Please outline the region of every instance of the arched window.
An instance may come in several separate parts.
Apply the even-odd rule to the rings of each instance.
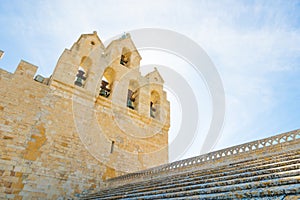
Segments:
[[[120,60],[120,64],[128,67],[130,64],[131,54],[130,50],[124,47],[122,50],[121,58]]]
[[[104,72],[101,83],[99,95],[100,95],[107,98],[110,96],[114,80],[115,76],[115,72],[111,67],[107,67]]]
[[[84,83],[86,79],[86,75],[85,75],[86,73],[84,69],[80,66],[79,65],[78,71],[76,75],[76,78],[74,84],[80,87],[83,87],[84,85]]]
[[[138,82],[134,80],[130,80],[128,89],[127,102],[127,107],[128,107],[134,110],[137,110],[138,106],[138,98],[139,90],[139,86]]]
[[[160,96],[158,92],[157,91],[153,91],[151,92],[150,103],[150,115],[152,118],[159,119],[160,113]]]
[[[78,71],[76,75],[74,84],[80,87],[84,87],[85,82],[88,76],[88,71],[91,65],[92,65],[92,61],[89,57],[85,56],[83,57],[82,58],[80,64],[78,68]]]

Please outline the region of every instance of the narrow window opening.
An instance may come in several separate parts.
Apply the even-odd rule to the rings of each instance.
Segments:
[[[110,154],[111,153],[113,153],[114,147],[114,145],[115,141],[112,141],[111,146]]]
[[[83,68],[79,67],[76,77],[74,84],[80,87],[83,87],[84,83],[84,82],[86,79],[85,72]]]
[[[107,81],[103,80],[102,79],[100,93],[99,94],[104,97],[108,98],[110,94],[110,89],[107,88],[107,87],[109,84]]]
[[[133,105],[135,101],[135,97],[133,96],[135,96],[135,92],[131,91],[133,90],[128,89],[127,103],[127,107],[128,107],[134,110],[134,105]]]
[[[129,83],[128,87],[127,100],[127,107],[129,107],[129,108],[137,111],[138,113],[139,105],[139,85],[137,80],[130,80]]]
[[[112,92],[113,88],[114,78],[115,80],[115,72],[111,67],[107,67],[104,72],[102,78],[99,94],[101,96],[108,98]]]
[[[129,60],[127,59],[129,58],[124,55],[121,55],[121,57],[120,64],[126,66],[127,66]]]
[[[152,101],[150,103],[150,116],[153,118],[155,118],[155,115],[156,109]]]
[[[130,65],[130,61],[131,53],[129,49],[125,48],[123,48],[122,51],[120,62],[121,65],[128,67]]]
[[[150,117],[154,118],[158,120],[160,120],[160,96],[158,92],[157,91],[153,91],[151,92],[150,103]]]

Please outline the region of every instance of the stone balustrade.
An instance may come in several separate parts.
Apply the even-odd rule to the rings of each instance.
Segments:
[[[246,143],[215,151],[202,155],[174,162],[145,170],[134,173],[132,173],[110,179],[106,181],[107,185],[105,186],[119,185],[123,183],[133,182],[142,179],[144,180],[153,176],[157,176],[157,174],[175,174],[176,172],[180,172],[209,163],[218,162],[221,158],[223,162],[237,156],[239,161],[241,159],[241,154],[244,158],[246,153],[248,159],[249,157],[248,155],[254,156],[258,153],[268,154],[272,154],[272,150],[280,148],[281,151],[288,151],[293,148],[293,143],[295,148],[299,148],[300,133],[300,129],[293,131],[258,140],[252,142]]]

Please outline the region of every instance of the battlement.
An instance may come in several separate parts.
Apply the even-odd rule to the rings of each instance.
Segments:
[[[21,60],[14,73],[10,73],[0,69],[0,91],[2,95],[0,102],[0,126],[1,136],[0,145],[3,152],[0,158],[0,184],[4,183],[4,187],[0,191],[0,198],[9,199],[15,198],[36,199],[56,199],[60,197],[71,196],[84,190],[92,188],[99,188],[104,180],[132,172],[168,163],[168,132],[170,125],[170,105],[166,93],[163,89],[163,79],[157,69],[143,77],[139,70],[141,57],[129,35],[113,41],[105,47],[96,32],[81,35],[70,49],[65,49],[60,57],[52,74],[48,79],[36,74],[37,66]]]
[[[48,78],[38,75],[35,76],[38,67],[23,60],[21,60],[14,73],[15,75],[29,79],[33,79],[38,82],[49,86],[55,91],[56,95],[62,95],[66,96],[66,92],[70,96],[75,95],[84,96],[92,101],[96,102],[98,97],[101,96],[108,99],[116,104],[127,107],[145,117],[151,117],[155,120],[166,121],[170,121],[169,109],[170,105],[163,87],[164,81],[156,68],[154,71],[144,76],[142,76],[139,70],[140,60],[142,59],[128,33],[123,35],[122,37],[113,41],[105,48],[96,31],[91,34],[82,34],[70,49],[65,49],[59,59],[52,75]],[[4,52],[0,51],[0,59]]]

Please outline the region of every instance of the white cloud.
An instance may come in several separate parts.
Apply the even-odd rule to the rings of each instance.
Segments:
[[[298,104],[294,103],[295,99],[299,99],[299,88],[294,86],[300,82],[292,74],[299,73],[300,49],[300,23],[299,6],[296,1],[255,1],[251,2],[239,1],[228,1],[224,2],[214,1],[140,1],[136,0],[122,1],[104,1],[90,0],[84,1],[56,0],[32,2],[19,1],[1,2],[0,9],[0,48],[6,51],[4,59],[0,61],[0,65],[6,67],[10,72],[14,70],[19,59],[25,59],[40,67],[39,72],[47,76],[52,72],[57,60],[64,48],[68,48],[76,41],[80,34],[97,30],[100,37],[103,41],[117,34],[137,28],[156,27],[174,30],[191,38],[201,45],[212,59],[219,71],[224,84],[227,100],[227,115],[223,133],[218,148],[269,135],[277,131],[283,130],[296,126],[296,121],[300,116],[296,113],[292,113],[291,124],[276,130],[276,126],[270,126],[270,122],[284,125],[274,113],[277,110],[299,109]],[[285,88],[293,88],[293,91],[286,91]],[[288,86],[281,87],[281,82]],[[197,147],[192,147],[194,152]]]

